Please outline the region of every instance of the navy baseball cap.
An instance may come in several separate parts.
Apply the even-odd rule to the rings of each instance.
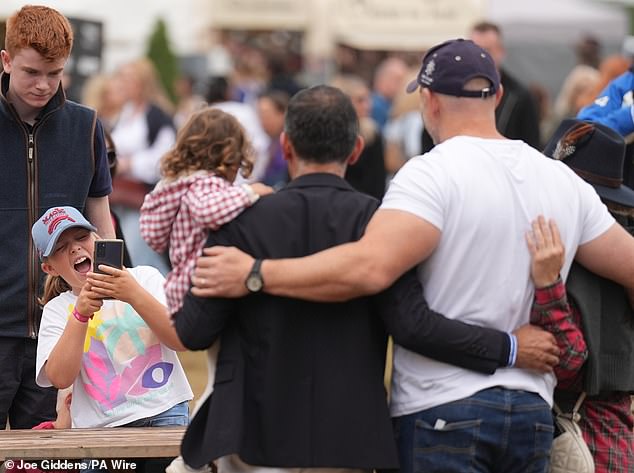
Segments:
[[[409,83],[406,89],[408,93],[414,92],[419,86],[428,88],[433,91],[441,94],[459,97],[473,97],[484,98],[495,95],[500,85],[500,77],[494,62],[489,53],[470,40],[462,39],[453,39],[440,44],[428,50],[423,58],[421,68],[415,79]],[[465,84],[475,78],[484,78],[490,82],[490,86],[479,90],[465,90]]]
[[[77,227],[84,228],[95,232],[98,230],[86,220],[79,210],[68,206],[62,207],[54,207],[49,209],[33,224],[31,232],[40,259],[50,256],[57,241],[64,231],[70,228]]]

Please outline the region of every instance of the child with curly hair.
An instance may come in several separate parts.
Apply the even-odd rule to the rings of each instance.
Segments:
[[[262,196],[274,192],[271,187],[259,183],[249,184],[233,184],[239,171],[245,178],[249,176],[253,168],[251,146],[242,127],[233,116],[218,109],[208,107],[193,114],[179,132],[174,148],[163,157],[161,163],[162,179],[151,193],[146,196],[141,211],[140,223],[141,235],[154,250],[161,252],[168,248],[173,270],[166,277],[165,288],[169,312],[173,315],[182,305],[184,296],[188,290],[196,259],[200,255],[206,240],[208,229],[215,230],[233,219]],[[207,350],[208,381],[205,389],[196,404],[193,414],[213,390],[216,363],[219,346],[218,342]]]
[[[162,252],[168,248],[173,270],[167,275],[165,287],[169,312],[173,314],[178,310],[189,287],[196,259],[205,243],[208,229],[215,230],[236,217],[244,210],[254,204],[260,196],[273,192],[272,188],[261,184],[232,184],[239,172],[245,177],[249,176],[253,168],[252,149],[241,126],[233,116],[218,109],[206,108],[191,116],[178,134],[175,146],[162,158],[161,167],[162,179],[153,191],[147,195],[141,209],[140,226],[142,236],[155,251]]]

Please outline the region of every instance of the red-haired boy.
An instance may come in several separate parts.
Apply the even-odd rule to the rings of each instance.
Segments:
[[[0,74],[0,212],[0,266],[2,270],[0,281],[0,429],[4,429],[8,418],[12,428],[30,428],[43,421],[55,418],[55,390],[39,388],[35,383],[35,357],[40,308],[37,300],[41,281],[38,258],[29,237],[29,229],[48,207],[70,205],[81,209],[104,237],[114,237],[108,203],[111,187],[102,128],[94,111],[67,100],[60,82],[73,44],[73,32],[67,19],[56,10],[43,6],[26,5],[9,17],[6,24],[5,48],[0,52],[3,70]]]

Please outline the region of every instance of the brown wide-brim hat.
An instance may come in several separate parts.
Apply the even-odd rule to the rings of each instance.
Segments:
[[[634,190],[623,184],[623,177],[626,145],[622,136],[612,129],[602,124],[570,118],[563,120],[545,147],[544,154],[549,157],[562,161],[571,168],[582,178],[594,187],[599,196],[606,200],[628,207],[634,207]]]

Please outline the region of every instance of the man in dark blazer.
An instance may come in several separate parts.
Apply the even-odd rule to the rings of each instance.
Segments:
[[[175,315],[175,327],[184,345],[191,349],[207,349],[221,335],[221,347],[216,370],[214,392],[195,416],[183,441],[182,454],[188,466],[199,467],[221,457],[229,471],[251,471],[249,465],[283,467],[358,469],[398,468],[398,461],[383,382],[388,331],[400,345],[442,361],[487,373],[509,364],[512,340],[509,334],[453,321],[431,311],[422,298],[422,290],[412,270],[395,283],[393,287],[378,296],[358,298],[339,303],[318,303],[263,294],[260,259],[303,256],[360,238],[379,201],[356,191],[343,178],[347,164],[354,163],[363,147],[356,115],[349,98],[336,88],[319,86],[299,92],[289,103],[282,140],[283,151],[293,181],[284,189],[264,198],[233,221],[210,235],[207,245],[234,245],[258,258],[245,283],[252,294],[240,299],[212,299],[187,295],[182,309]]]

